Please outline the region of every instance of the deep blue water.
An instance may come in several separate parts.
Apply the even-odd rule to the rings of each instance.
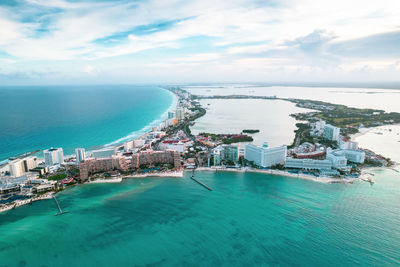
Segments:
[[[73,153],[75,147],[81,147],[90,148],[94,146],[101,146],[115,141],[132,133],[144,133],[146,127],[154,123],[170,106],[175,98],[169,92],[154,86],[133,86],[123,85],[117,86],[56,86],[0,87],[0,160],[16,155],[38,149],[44,149],[50,147],[63,147],[65,154]]]
[[[60,203],[69,213],[59,216],[53,216],[58,211],[53,200],[42,201],[0,214],[0,266],[312,266],[400,266],[400,189],[399,184],[400,174],[391,170],[375,171],[374,186],[362,181],[352,184],[327,184],[255,173],[222,173],[200,172],[195,176],[212,187],[214,191],[208,191],[190,179],[188,174],[185,178],[153,178],[125,180],[120,184],[90,184],[73,187],[56,195]]]

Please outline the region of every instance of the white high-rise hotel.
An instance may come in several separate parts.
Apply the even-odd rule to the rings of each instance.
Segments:
[[[11,176],[15,177],[19,177],[23,175],[26,172],[30,171],[30,170],[35,168],[38,164],[37,157],[26,157],[28,158],[21,159],[17,159],[12,161],[8,163]]]
[[[251,144],[247,144],[245,151],[245,159],[253,162],[257,165],[264,168],[279,164],[284,164],[286,159],[287,149],[286,145],[280,146],[281,147],[270,148],[265,144],[264,146],[260,147]]]
[[[324,130],[323,135],[324,138],[333,141],[337,141],[339,140],[340,128],[333,126],[329,124],[328,124],[324,126]]]
[[[63,149],[61,148],[51,148],[43,151],[44,155],[45,163],[46,165],[51,166],[57,164],[62,164],[64,161],[63,153]]]
[[[85,160],[85,149],[83,148],[77,148],[75,149],[76,155],[76,163],[77,163],[81,162]]]

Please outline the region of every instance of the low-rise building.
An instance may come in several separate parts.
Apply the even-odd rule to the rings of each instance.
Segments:
[[[304,159],[300,159],[287,157],[286,160],[285,164],[285,168],[306,169],[304,170],[331,170],[333,165],[331,161],[326,159],[324,160]]]
[[[182,142],[178,140],[164,140],[166,141],[162,141],[159,145],[159,148],[162,150],[175,150],[179,152],[180,153],[184,153],[186,147],[185,143]]]

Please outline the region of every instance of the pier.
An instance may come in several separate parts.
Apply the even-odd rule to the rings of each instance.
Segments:
[[[371,185],[374,184],[374,183],[371,178],[361,178],[361,180],[367,182],[371,184]]]
[[[68,213],[68,211],[62,211],[62,210],[55,196],[52,196],[53,198],[54,199],[59,211],[60,212],[54,215],[60,215],[66,213]]]
[[[212,191],[212,188],[208,186],[202,182],[198,180],[195,178],[194,177],[194,170],[190,178],[196,182],[210,191]]]

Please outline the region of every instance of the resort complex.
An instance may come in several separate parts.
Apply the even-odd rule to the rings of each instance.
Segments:
[[[75,155],[65,155],[62,148],[51,148],[44,150],[42,159],[35,153],[12,158],[8,163],[1,166],[0,191],[2,210],[13,208],[22,203],[41,199],[76,183],[120,182],[124,178],[152,176],[182,177],[184,169],[194,169],[199,168],[217,171],[229,170],[246,171],[265,171],[299,177],[312,178],[319,181],[340,182],[350,182],[360,176],[363,166],[390,166],[390,161],[368,150],[359,149],[357,143],[349,140],[348,127],[343,129],[328,123],[324,119],[316,118],[314,113],[307,116],[308,123],[299,125],[293,144],[270,147],[266,139],[262,147],[252,144],[253,139],[252,134],[257,134],[259,130],[246,129],[239,133],[228,132],[223,134],[205,133],[193,135],[190,128],[198,118],[207,113],[198,101],[199,97],[191,94],[185,90],[178,87],[167,88],[175,94],[178,100],[176,108],[168,113],[165,120],[140,137],[116,145],[88,151],[83,148],[75,148]],[[335,109],[326,104],[311,104],[306,101],[288,100],[308,108],[334,112]],[[293,114],[294,117],[305,120],[304,114]]]

